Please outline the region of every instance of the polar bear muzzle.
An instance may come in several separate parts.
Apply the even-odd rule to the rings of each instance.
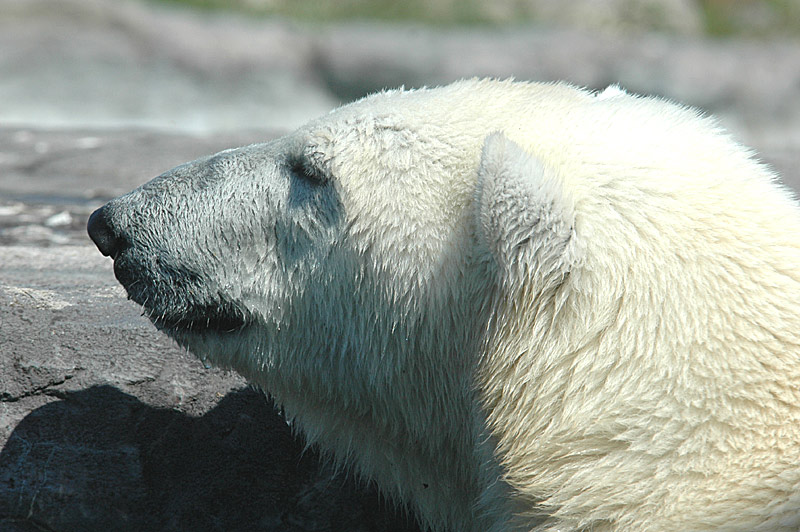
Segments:
[[[170,332],[210,332],[221,333],[238,331],[246,326],[249,320],[245,313],[234,304],[221,297],[201,296],[204,283],[197,274],[177,265],[170,265],[165,258],[157,256],[147,257],[146,252],[133,246],[130,238],[113,226],[109,215],[110,203],[93,212],[89,219],[87,228],[90,236],[102,254],[113,258],[115,276],[127,291],[130,299],[143,306],[147,315],[158,328]],[[161,295],[165,291],[177,298],[168,301]],[[191,293],[195,298],[186,297]]]

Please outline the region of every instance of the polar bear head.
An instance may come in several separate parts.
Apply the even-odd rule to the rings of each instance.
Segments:
[[[343,107],[273,142],[225,151],[178,167],[94,212],[88,230],[101,251],[113,258],[116,277],[157,326],[207,362],[236,370],[277,397],[313,441],[345,460],[414,509],[435,529],[482,530],[606,527],[727,521],[707,508],[715,498],[742,500],[736,489],[709,496],[714,485],[733,485],[750,467],[720,458],[721,471],[710,465],[725,446],[707,443],[726,431],[702,423],[727,423],[742,401],[759,402],[758,419],[800,419],[794,386],[798,381],[798,259],[796,205],[750,155],[695,112],[653,99],[633,98],[617,88],[598,95],[563,85],[470,80],[441,88],[380,93]],[[755,309],[774,309],[760,323]],[[698,471],[702,479],[689,483],[686,471]],[[684,504],[688,493],[707,504]],[[773,344],[757,345],[768,329]],[[742,393],[751,380],[762,387]],[[771,437],[768,429],[746,438]]]

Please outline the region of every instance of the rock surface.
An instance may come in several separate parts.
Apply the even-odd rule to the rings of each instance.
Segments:
[[[531,79],[565,79],[597,89],[617,81],[635,91],[660,94],[711,110],[795,188],[800,188],[800,45],[789,41],[712,41],[647,34],[627,37],[539,27],[502,30],[377,26],[356,23],[310,28],[273,20],[252,21],[230,16],[204,16],[122,0],[0,0],[0,325],[0,531],[140,530],[399,531],[416,529],[409,519],[345,474],[334,474],[292,433],[266,396],[249,388],[239,376],[205,368],[150,326],[114,279],[110,261],[99,254],[85,235],[86,218],[94,208],[180,163],[230,147],[267,140],[342,101],[385,86],[435,84],[470,75],[512,76]]]
[[[562,25],[510,26],[502,29],[413,26],[353,22],[328,25],[311,25],[266,18],[250,19],[229,15],[210,15],[129,0],[0,0],[0,124],[73,127],[77,124],[98,127],[138,126],[207,133],[255,128],[291,129],[340,103],[386,87],[443,84],[463,77],[490,76],[549,81],[564,80],[599,90],[615,82],[634,92],[661,95],[712,112],[750,144],[758,135],[775,143],[800,143],[800,72],[800,42],[787,38],[771,40],[706,39],[696,35],[595,32]],[[585,8],[617,12],[634,3],[644,9],[653,1],[585,0],[578,2],[542,2],[566,14],[547,18],[565,25],[573,18],[599,18],[598,14],[585,15]],[[658,2],[667,10],[685,9],[686,1]]]

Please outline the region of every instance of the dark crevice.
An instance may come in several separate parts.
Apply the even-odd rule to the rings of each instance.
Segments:
[[[24,392],[18,395],[14,395],[7,392],[0,392],[0,402],[16,402],[27,398],[41,395],[45,395],[60,398],[63,396],[63,392],[54,388],[63,384],[74,377],[74,375],[65,375],[62,379],[52,380],[45,384]]]

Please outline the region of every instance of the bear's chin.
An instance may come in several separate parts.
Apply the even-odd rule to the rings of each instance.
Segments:
[[[239,311],[229,305],[219,304],[191,309],[185,314],[153,314],[149,308],[144,311],[157,328],[172,336],[181,336],[193,334],[203,334],[210,333],[217,334],[238,333],[248,325],[248,319]]]
[[[139,262],[122,255],[114,261],[114,274],[126,290],[129,299],[142,306],[143,312],[157,328],[174,338],[195,335],[236,333],[241,331],[252,321],[246,313],[234,303],[211,291],[204,289],[204,284],[197,281],[196,277],[186,272],[174,269],[169,276],[161,272],[155,276],[150,269],[141,266]]]

